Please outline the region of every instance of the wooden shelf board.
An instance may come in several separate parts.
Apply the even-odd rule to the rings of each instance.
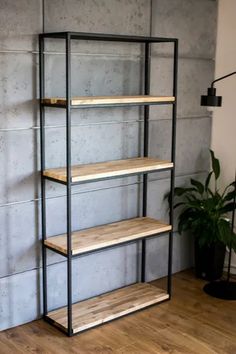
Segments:
[[[87,300],[77,303],[72,306],[72,322],[73,334],[80,332],[123,316],[168,299],[169,295],[164,290],[147,283],[137,283]],[[67,330],[67,307],[63,307],[63,308],[49,312],[48,317],[55,322],[55,324],[65,331]]]
[[[100,105],[133,104],[147,104],[167,102],[174,102],[176,97],[170,96],[159,96],[141,95],[138,96],[87,96],[73,97],[71,100],[71,105],[74,106],[83,106],[83,105],[87,106]],[[66,98],[60,97],[54,97],[52,98],[44,98],[42,101],[43,104],[49,105],[66,106]]]
[[[97,250],[103,248],[109,247],[131,241],[137,240],[141,238],[151,236],[170,231],[171,230],[171,226],[163,222],[147,217],[139,217],[109,224],[78,231],[72,232],[72,255],[77,255],[88,252]],[[44,241],[44,244],[66,255],[67,255],[67,234],[60,235],[51,237]]]
[[[136,158],[121,160],[117,160],[92,164],[89,164],[72,166],[71,171],[72,183],[89,181],[132,174],[154,171],[171,168],[173,167],[173,163],[169,161],[152,158],[142,157],[144,158]],[[54,169],[48,169],[44,171],[43,175],[47,177],[52,178],[56,180],[66,182],[67,180],[66,172],[66,168],[56,168]]]

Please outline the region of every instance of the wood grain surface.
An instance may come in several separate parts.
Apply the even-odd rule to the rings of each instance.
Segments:
[[[169,296],[165,291],[147,283],[137,283],[90,299],[72,305],[72,323],[73,333],[77,333],[96,326],[103,323],[108,322],[117,318],[131,313],[169,298]],[[47,315],[60,327],[66,330],[67,326],[67,307],[51,312]]]
[[[98,105],[105,105],[122,104],[149,103],[170,102],[174,102],[175,98],[172,96],[156,96],[142,95],[137,96],[87,96],[73,97],[71,100],[71,105],[76,106],[91,105],[89,106]],[[57,105],[66,106],[66,99],[62,97],[55,97],[51,98],[43,98],[42,103],[49,105]]]
[[[147,217],[139,217],[109,224],[78,231],[72,232],[72,255],[78,255],[86,252],[103,248],[142,238],[159,234],[165,232],[171,231],[171,226],[163,222]],[[64,234],[48,238],[44,243],[48,246],[65,254],[67,254],[67,234]]]
[[[122,160],[116,160],[91,164],[80,165],[72,166],[71,171],[72,178],[72,182],[82,182],[112,177],[116,177],[126,175],[160,170],[173,167],[173,163],[169,161],[156,159],[154,158],[141,157],[139,158],[133,158]],[[49,169],[45,170],[43,175],[60,181],[67,182],[66,168],[59,168]]]

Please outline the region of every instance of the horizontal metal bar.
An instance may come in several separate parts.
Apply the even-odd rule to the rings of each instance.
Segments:
[[[73,186],[78,185],[102,181],[109,180],[126,177],[138,175],[140,175],[152,173],[158,173],[166,171],[169,171],[173,169],[173,167],[166,167],[168,168],[163,168],[160,170],[152,170],[148,171],[131,173],[114,176],[108,177],[97,178],[89,180],[75,182],[71,181],[71,185]],[[47,176],[43,176],[43,178],[59,184],[67,185],[67,183],[66,181],[62,181],[58,179],[51,177]]]
[[[89,183],[102,181],[109,180],[126,177],[133,176],[138,175],[136,176],[140,175],[152,173],[158,173],[166,171],[170,171],[174,168],[172,167],[168,167],[160,170],[153,170],[142,172],[131,173],[127,174],[114,176],[102,178],[99,178],[90,180],[75,182],[71,182],[72,186],[83,184],[85,184]]]
[[[67,334],[67,333],[66,329],[64,329],[56,324],[56,322],[47,315],[42,317],[44,318],[43,319],[48,323],[54,327],[58,330],[65,334]]]
[[[152,37],[138,36],[120,35],[110,34],[94,33],[72,32],[53,32],[49,33],[43,33],[39,34],[39,37],[48,38],[58,38],[65,39],[68,33],[70,35],[71,39],[82,40],[106,41],[130,42],[143,43],[162,43],[160,42],[168,43],[172,43],[177,41],[177,39],[175,38]]]
[[[43,176],[43,178],[51,181],[57,183],[65,185],[67,185],[67,182],[65,182],[55,178],[47,176]]]
[[[65,39],[66,37],[66,33],[68,32],[52,32],[50,33],[41,33],[39,34],[39,38],[58,38]]]

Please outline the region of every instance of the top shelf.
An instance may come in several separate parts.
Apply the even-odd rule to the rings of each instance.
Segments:
[[[178,40],[175,38],[167,38],[157,37],[135,36],[123,35],[109,34],[95,33],[73,32],[52,32],[50,33],[41,33],[38,37],[45,38],[56,38],[65,39],[69,36],[71,39],[80,40],[84,40],[107,41],[127,42],[144,43],[159,43],[164,42],[168,43],[171,42],[175,42]]]
[[[145,105],[168,104],[173,104],[175,101],[175,97],[171,96],[158,96],[142,95],[137,96],[85,96],[75,97],[71,98],[71,105],[73,108],[80,107],[87,107],[102,106],[100,107],[109,106],[113,106],[136,105]],[[52,98],[45,98],[41,100],[42,105],[46,106],[66,108],[67,102],[66,98],[56,97]]]

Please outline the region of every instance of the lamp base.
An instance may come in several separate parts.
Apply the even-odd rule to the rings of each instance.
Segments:
[[[228,300],[236,300],[236,282],[224,281],[213,281],[215,282],[211,282],[205,285],[203,289],[208,295],[221,299]]]

